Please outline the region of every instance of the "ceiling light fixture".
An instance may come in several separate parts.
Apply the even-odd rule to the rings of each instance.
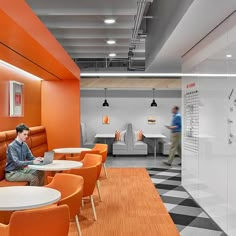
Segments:
[[[232,56],[232,54],[227,54],[226,56],[227,58],[231,58]]]
[[[104,23],[107,24],[113,24],[117,21],[116,20],[112,18],[108,18],[104,20]]]
[[[104,101],[102,105],[104,107],[109,107],[109,103],[108,103],[106,98],[107,96],[107,88],[104,88],[104,97],[105,97]]]
[[[116,44],[116,41],[114,40],[107,40],[106,43],[110,45]]]
[[[116,53],[111,53],[110,52],[109,57],[116,57]]]
[[[155,96],[155,88],[152,89],[153,93],[153,100],[151,104],[151,107],[157,107],[157,104],[154,98]]]
[[[210,73],[209,74],[205,73],[166,73],[131,73],[133,72],[127,73],[128,72],[120,73],[98,73],[82,72],[81,75],[81,77],[166,77],[170,78],[175,77],[173,78],[180,77],[236,77],[236,74],[230,74],[224,73],[220,74],[218,73],[214,74]]]

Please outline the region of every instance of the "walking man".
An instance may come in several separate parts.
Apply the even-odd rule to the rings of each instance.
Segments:
[[[172,109],[173,116],[172,121],[170,126],[166,126],[167,128],[171,130],[171,145],[170,149],[169,156],[168,160],[164,162],[163,163],[169,166],[171,166],[175,156],[176,152],[177,151],[180,158],[181,158],[181,127],[182,129],[181,122],[181,116],[179,112],[179,108],[178,106],[174,106]],[[182,163],[178,164],[181,165],[181,164]]]

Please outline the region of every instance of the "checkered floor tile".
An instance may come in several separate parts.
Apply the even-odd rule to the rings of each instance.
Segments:
[[[207,214],[203,210],[193,199],[186,191],[181,185],[181,168],[147,168],[147,170],[152,180],[152,181],[160,195],[169,213],[177,227],[179,231],[181,236],[227,236]]]

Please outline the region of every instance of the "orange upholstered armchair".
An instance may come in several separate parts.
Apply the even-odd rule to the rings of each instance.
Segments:
[[[47,187],[55,189],[61,192],[61,199],[58,203],[58,205],[64,205],[64,204],[69,206],[70,214],[70,218],[75,220],[78,232],[80,236],[82,235],[78,219],[78,215],[80,211],[83,193],[83,187],[84,181],[82,177],[80,176],[63,173],[57,173],[53,178],[51,182],[47,185],[44,187]]]
[[[102,200],[101,197],[100,184],[99,179],[101,171],[102,165],[102,157],[101,155],[91,154],[89,153],[88,155],[87,153],[82,162],[83,163],[83,167],[87,167],[96,165],[97,167],[97,179],[96,184],[97,188],[100,201]]]
[[[93,157],[97,157],[96,156],[100,157],[100,161],[101,161],[101,157],[99,155],[91,154],[86,154],[85,158],[81,161],[83,163],[83,167],[79,169],[72,169],[65,172],[67,173],[75,175],[83,176],[84,182],[83,197],[90,197],[90,199],[94,216],[94,219],[97,220],[96,212],[94,204],[93,195],[94,190],[96,185],[97,177],[97,162],[92,162]],[[92,157],[89,161],[89,162],[86,163],[87,156]]]
[[[24,236],[28,235],[37,236],[68,236],[70,220],[69,211],[69,207],[65,205],[62,206],[57,206],[46,208],[39,208],[30,210],[20,211],[15,211],[12,215],[10,220],[9,225],[0,224],[0,236]]]
[[[96,151],[98,150],[100,155],[102,156],[102,163],[104,170],[106,178],[107,178],[107,172],[105,164],[107,158],[108,152],[108,146],[107,144],[103,144],[97,143],[99,144],[95,144],[94,148],[91,150]]]

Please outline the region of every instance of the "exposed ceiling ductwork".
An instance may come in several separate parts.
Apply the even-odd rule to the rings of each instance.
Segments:
[[[94,71],[99,70],[145,70],[145,55],[146,19],[145,17],[152,0],[102,0],[98,1],[90,0],[67,0],[66,5],[64,0],[58,0],[42,1],[27,0],[27,2],[42,21],[82,70],[90,70]],[[105,24],[104,21],[109,18],[113,18],[114,24]],[[106,42],[112,39],[114,43],[110,45]],[[117,55],[112,57],[109,54]]]

